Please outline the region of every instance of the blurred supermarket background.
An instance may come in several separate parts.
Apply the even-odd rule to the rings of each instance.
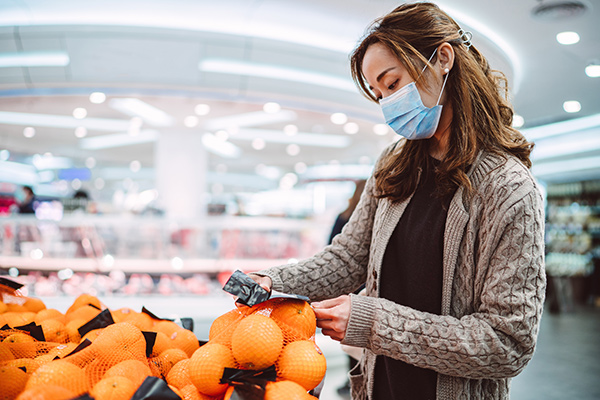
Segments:
[[[360,96],[349,75],[348,55],[371,21],[401,3],[388,0],[193,0],[141,0],[91,2],[40,0],[5,0],[0,3],[0,274],[24,283],[26,294],[40,297],[57,309],[82,292],[96,295],[110,305],[142,305],[164,316],[194,317],[200,339],[212,319],[234,305],[220,287],[234,269],[251,271],[308,257],[326,245],[337,215],[345,209],[358,181],[369,176],[380,150],[398,138],[385,124],[378,107]],[[473,34],[473,42],[489,59],[491,66],[506,73],[516,114],[514,124],[535,144],[533,172],[543,188],[547,203],[547,269],[549,278],[547,312],[540,335],[540,347],[531,367],[514,382],[513,399],[564,398],[599,399],[600,348],[596,336],[600,325],[600,28],[600,3],[596,0],[515,0],[497,1],[458,0],[436,2]],[[336,344],[320,337],[332,367],[322,399],[338,399],[336,388],[344,382],[345,358]],[[578,364],[568,385],[560,383],[573,364]],[[28,211],[26,186],[35,194]]]

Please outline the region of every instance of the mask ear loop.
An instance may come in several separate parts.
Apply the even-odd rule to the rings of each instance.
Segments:
[[[446,67],[445,72],[446,72],[443,84],[441,89],[440,94],[437,101],[436,106],[440,104],[439,103],[441,99],[442,94],[446,84],[449,73],[448,67],[447,69]]]

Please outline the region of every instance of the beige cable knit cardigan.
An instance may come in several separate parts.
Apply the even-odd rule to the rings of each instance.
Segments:
[[[274,290],[309,296],[313,300],[327,299],[352,292],[365,281],[367,296],[351,295],[351,311],[345,337],[342,343],[365,348],[361,362],[350,374],[353,399],[372,399],[376,355],[385,355],[438,372],[437,399],[508,399],[510,378],[521,372],[533,355],[543,304],[545,285],[544,258],[544,221],[543,202],[536,183],[527,168],[514,157],[481,152],[469,173],[476,194],[469,199],[460,187],[453,197],[448,212],[444,236],[442,315],[428,314],[379,298],[379,273],[384,253],[390,237],[410,199],[397,203],[374,197],[374,178],[368,181],[360,203],[340,235],[320,253],[299,263],[271,268],[258,273],[272,278]]]

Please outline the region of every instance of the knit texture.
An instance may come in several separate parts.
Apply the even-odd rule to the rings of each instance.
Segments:
[[[468,175],[476,192],[468,197],[460,187],[453,198],[449,207],[444,236],[442,316],[418,311],[378,297],[380,268],[386,246],[393,231],[410,199],[397,203],[374,197],[374,178],[368,181],[360,202],[347,225],[328,247],[313,257],[295,264],[276,267],[258,273],[272,278],[274,290],[305,295],[314,300],[323,300],[352,292],[365,281],[367,296],[351,296],[351,312],[343,344],[365,348],[362,360],[350,375],[353,399],[372,399],[375,358],[380,354],[438,372],[437,399],[508,399],[509,379],[521,372],[533,355],[543,306],[545,286],[544,255],[544,221],[543,202],[535,181],[528,170],[516,158],[481,152]]]

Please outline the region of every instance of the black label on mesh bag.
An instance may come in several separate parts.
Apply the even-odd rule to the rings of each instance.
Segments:
[[[24,285],[6,278],[0,277],[0,285],[2,285],[14,290],[17,290],[23,287]]]
[[[170,389],[165,381],[156,377],[149,376],[144,381],[131,398],[130,400],[179,400],[181,399],[174,391]]]
[[[91,345],[93,343],[88,339],[87,338],[81,342],[72,352],[62,358],[65,358],[77,353]]]
[[[82,337],[89,332],[95,329],[99,329],[104,328],[110,325],[115,324],[109,309],[105,309],[95,317],[80,327],[78,331]]]
[[[269,299],[270,293],[263,288],[251,278],[240,270],[236,270],[227,281],[223,287],[223,290],[233,295],[239,297],[237,301],[250,307],[263,302]]]
[[[156,332],[141,331],[144,336],[146,343],[146,357],[150,357],[152,353],[156,338],[157,334]]]
[[[238,383],[255,384],[264,387],[267,382],[274,382],[277,377],[277,372],[275,366],[271,365],[270,367],[260,370],[245,370],[233,368],[224,368],[224,370],[220,383],[230,383],[228,384]]]
[[[26,325],[16,327],[13,329],[29,332],[30,336],[31,336],[38,341],[45,342],[46,340],[43,331],[42,327],[36,324],[34,323],[36,322],[32,322]]]
[[[71,400],[93,400],[95,399],[88,394],[84,394],[82,395],[77,397]]]
[[[234,389],[231,396],[228,400],[263,400],[265,393],[265,388],[260,386],[245,384],[234,384]]]

